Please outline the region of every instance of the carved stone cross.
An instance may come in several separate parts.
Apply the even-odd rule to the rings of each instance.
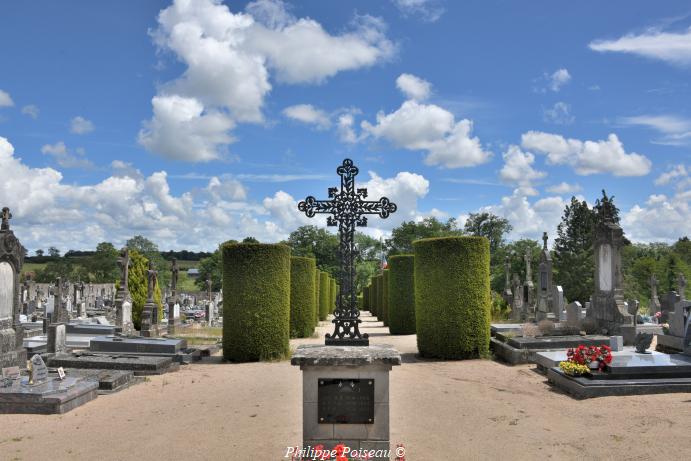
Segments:
[[[3,209],[2,207],[2,213],[1,215],[2,221],[1,225],[0,230],[9,230],[10,228],[9,221],[12,217],[12,215],[8,207],[4,207]]]

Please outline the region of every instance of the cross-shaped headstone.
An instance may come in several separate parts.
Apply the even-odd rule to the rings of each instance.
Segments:
[[[356,305],[355,280],[355,246],[354,242],[355,226],[367,226],[367,214],[375,214],[384,219],[396,211],[397,206],[384,196],[377,201],[367,201],[367,190],[363,188],[355,189],[355,176],[360,172],[350,159],[345,159],[337,169],[337,173],[341,178],[341,188],[328,188],[329,200],[317,200],[314,196],[309,196],[298,204],[298,209],[313,218],[316,214],[328,214],[327,226],[338,226],[340,239],[339,252],[341,266],[339,275],[340,285],[336,309],[333,322],[335,326],[333,334],[327,334],[325,344],[330,345],[369,345],[368,335],[359,333],[360,315]]]
[[[149,269],[145,272],[147,272],[148,283],[147,290],[147,302],[154,303],[154,291],[156,286],[157,280],[157,271],[155,270],[153,262],[149,260]]]
[[[548,238],[547,232],[543,232],[543,238],[542,236],[543,244],[543,250],[547,250],[547,246]]]

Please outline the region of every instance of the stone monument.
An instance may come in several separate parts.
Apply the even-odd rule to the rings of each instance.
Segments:
[[[513,294],[511,285],[510,274],[511,267],[510,266],[510,259],[508,255],[505,258],[505,287],[503,293],[503,298],[507,304],[512,304],[513,298]]]
[[[548,319],[556,321],[560,318],[558,313],[555,317],[554,308],[552,274],[552,261],[550,252],[547,246],[548,237],[545,231],[542,238],[543,240],[543,248],[540,257],[538,283],[538,296],[536,314],[536,319],[538,322],[544,319]]]
[[[133,331],[132,312],[132,304],[128,286],[130,261],[129,256],[129,252],[127,248],[123,248],[118,261],[121,271],[120,285],[115,296],[116,320],[116,328],[127,335]]]
[[[658,281],[654,274],[650,276],[649,284],[650,282],[651,296],[649,306],[649,313],[654,314],[661,311],[661,306],[657,291],[658,287]]]
[[[167,300],[168,312],[168,334],[175,334],[176,330],[180,326],[179,308],[177,294],[177,285],[179,274],[179,270],[176,258],[173,258],[171,262],[171,293]]]
[[[369,346],[368,335],[358,331],[361,321],[356,301],[355,282],[355,226],[366,226],[368,213],[385,219],[398,208],[386,196],[376,201],[367,201],[367,189],[355,189],[355,176],[360,172],[350,159],[346,159],[336,170],[341,179],[341,188],[329,188],[329,200],[318,200],[310,195],[298,204],[298,210],[313,218],[317,213],[329,214],[327,221],[328,226],[338,226],[340,239],[339,254],[341,264],[333,333],[326,335],[325,345],[300,345],[292,356],[291,365],[300,365],[303,381],[303,447],[321,444],[328,449],[343,441],[352,450],[373,449],[388,450],[390,446],[389,427],[389,370],[402,362],[400,355],[392,346],[382,345]]]
[[[532,278],[532,257],[531,250],[528,248],[524,257],[526,267],[525,278],[526,276],[523,286],[523,311],[525,312],[525,316],[524,320],[530,320],[535,318],[535,290]]]
[[[513,277],[512,287],[512,291],[514,294],[511,299],[512,303],[511,304],[512,314],[511,316],[512,320],[518,322],[524,320],[525,316],[525,307],[522,295],[521,294],[522,288],[520,279],[518,274],[514,274]]]
[[[143,308],[141,320],[141,336],[146,337],[155,337],[159,335],[158,324],[158,309],[154,299],[154,293],[157,281],[157,272],[154,268],[153,262],[149,260],[149,268],[147,271],[147,278],[148,282],[147,287],[147,300]]]
[[[0,231],[0,367],[22,366],[26,361],[26,351],[23,347],[23,328],[19,321],[21,310],[19,294],[19,280],[25,252],[26,251],[15,236],[10,227],[9,221],[12,217],[8,208],[2,208]]]
[[[629,313],[624,297],[623,288],[623,277],[621,269],[621,249],[624,244],[623,229],[613,221],[610,216],[606,215],[595,225],[594,242],[595,274],[595,291],[592,298],[592,303],[587,315],[596,321],[598,330],[609,335],[623,335],[625,345],[632,345],[635,337],[635,317]]]

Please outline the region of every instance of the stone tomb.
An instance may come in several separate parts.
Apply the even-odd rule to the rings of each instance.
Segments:
[[[68,376],[63,379],[49,376],[48,369],[39,355],[34,355],[30,361],[31,367],[30,376],[20,378],[12,381],[6,386],[0,384],[0,413],[43,414],[61,414],[71,410],[97,397],[98,381],[90,379]]]
[[[322,445],[329,450],[341,442],[352,450],[390,450],[389,425],[389,373],[393,366],[401,365],[401,357],[397,350],[388,345],[349,346],[300,345],[291,359],[291,365],[301,366],[303,378],[303,448]],[[387,459],[373,456],[372,460]]]
[[[504,333],[497,331],[491,339],[490,346],[495,356],[504,361],[512,365],[527,363],[535,363],[537,354],[542,352],[564,350],[570,348],[574,348],[582,344],[587,346],[594,345],[610,345],[610,336],[594,335],[558,335],[531,337],[516,336],[510,331]]]
[[[24,331],[19,318],[21,312],[19,276],[22,267],[25,250],[10,229],[9,221],[12,216],[7,208],[3,208],[1,213],[0,238],[0,367],[21,366],[26,360],[26,352],[22,345]]]
[[[140,356],[98,353],[79,352],[75,353],[58,354],[48,359],[48,364],[52,367],[57,367],[81,369],[111,370],[130,371],[136,376],[158,375],[179,370],[179,363],[175,363],[171,357],[155,356]]]
[[[170,357],[175,361],[181,363],[188,363],[202,359],[199,350],[187,347],[187,343],[185,339],[166,338],[148,338],[133,336],[115,336],[101,336],[93,338],[90,343],[90,352],[109,353],[143,356],[151,355],[155,356]]]

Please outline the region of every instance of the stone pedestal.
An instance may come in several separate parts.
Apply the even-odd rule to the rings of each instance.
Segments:
[[[323,445],[325,449],[331,449],[340,442],[350,449],[350,453],[374,450],[372,460],[390,459],[382,455],[385,450],[390,450],[389,427],[389,373],[393,366],[402,364],[399,352],[390,345],[345,346],[300,345],[293,355],[291,364],[300,366],[303,373],[303,449]]]

